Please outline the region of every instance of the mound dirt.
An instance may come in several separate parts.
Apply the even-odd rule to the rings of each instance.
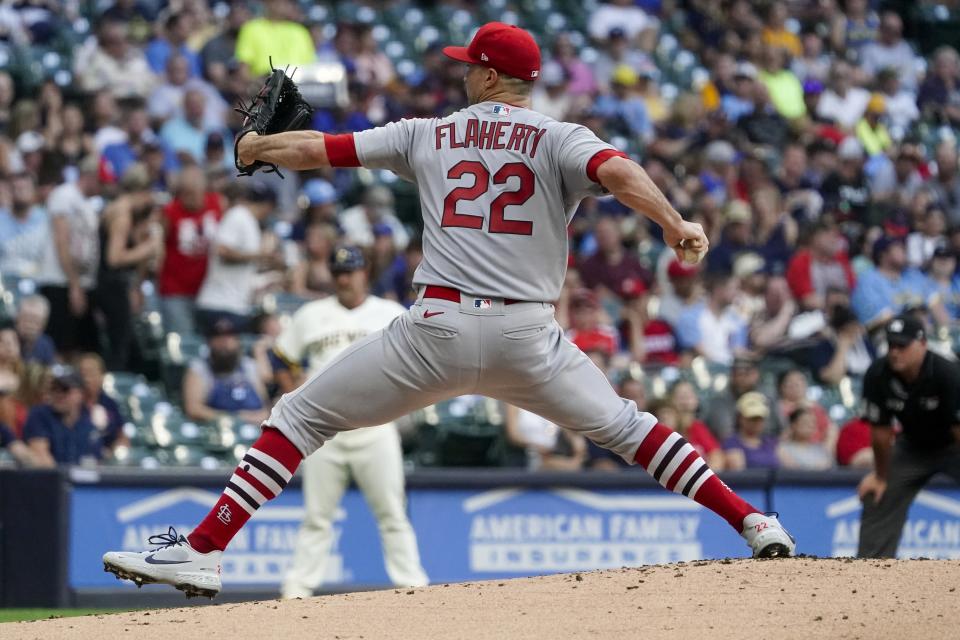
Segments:
[[[390,639],[432,640],[442,638],[481,640],[532,638],[557,639],[682,639],[805,638],[853,639],[960,638],[960,561],[881,561],[799,558],[775,560],[729,560],[696,562],[508,580],[436,585],[432,587],[334,595],[294,601],[269,601],[6,624],[0,630],[2,639],[50,639],[54,638],[164,640],[189,638]]]

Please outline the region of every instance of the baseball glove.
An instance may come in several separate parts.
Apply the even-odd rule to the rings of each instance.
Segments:
[[[246,116],[243,125],[235,140],[234,154],[236,167],[240,175],[250,176],[260,169],[266,167],[265,172],[275,172],[283,178],[276,164],[257,161],[244,166],[239,159],[239,141],[249,132],[253,131],[260,135],[273,134],[285,131],[306,129],[309,125],[313,114],[313,108],[304,100],[291,76],[286,75],[286,69],[274,69],[271,62],[271,72],[263,86],[247,107],[241,102],[236,111]]]

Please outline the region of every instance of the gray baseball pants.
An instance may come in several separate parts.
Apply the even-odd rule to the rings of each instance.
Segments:
[[[418,409],[458,395],[479,394],[501,400],[540,415],[562,427],[580,433],[598,445],[611,450],[631,463],[638,447],[656,423],[655,416],[638,411],[635,403],[619,397],[605,376],[586,355],[564,337],[551,304],[527,302],[507,304],[502,300],[460,294],[459,302],[424,296],[422,290],[418,302],[384,329],[352,345],[296,390],[281,397],[265,424],[279,429],[306,457],[339,432],[383,424]]]
[[[909,508],[917,494],[934,475],[941,472],[960,482],[960,446],[956,445],[943,449],[924,451],[911,448],[899,440],[895,446],[889,472],[886,490],[879,502],[868,496],[864,503],[859,538],[858,558],[891,558],[896,556],[898,546]]]

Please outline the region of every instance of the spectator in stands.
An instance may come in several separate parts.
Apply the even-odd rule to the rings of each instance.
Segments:
[[[621,29],[628,40],[633,40],[646,30],[658,28],[658,20],[650,16],[632,0],[614,0],[598,5],[589,18],[588,29],[589,35],[597,41],[603,41],[613,29]]]
[[[767,153],[771,150],[782,148],[787,143],[789,131],[789,123],[776,109],[772,102],[767,86],[760,82],[754,83],[752,98],[753,106],[751,111],[743,115],[737,122],[737,132],[740,138],[746,139],[744,145],[757,145],[756,152]]]
[[[791,295],[785,279],[779,275],[766,278],[762,301],[764,306],[753,313],[750,323],[748,335],[750,348],[756,353],[764,353],[786,347],[790,341],[788,330],[797,310],[796,303]]]
[[[824,52],[824,41],[816,31],[810,30],[801,34],[802,54],[792,57],[791,64],[791,69],[801,81],[814,80],[822,83],[826,81],[829,75],[831,57]]]
[[[243,25],[251,19],[250,9],[246,2],[232,2],[220,33],[208,40],[200,51],[200,55],[203,71],[203,76],[216,86],[220,86],[225,83],[227,76],[227,68],[235,59],[235,54],[239,32]]]
[[[838,385],[846,375],[863,376],[873,357],[873,346],[867,339],[862,326],[849,306],[850,297],[845,291],[832,291],[827,295],[826,313],[827,323],[808,347],[806,366],[813,376],[822,383],[828,385]]]
[[[622,290],[623,283],[628,280],[638,280],[648,287],[652,280],[650,273],[642,267],[636,257],[625,249],[619,220],[611,216],[601,216],[596,222],[594,233],[597,246],[596,253],[582,261],[578,268],[585,286],[595,290],[603,298],[617,298]]]
[[[567,90],[568,84],[567,75],[561,64],[555,61],[544,63],[540,79],[534,86],[532,99],[539,112],[560,121],[564,120],[571,109],[573,102],[573,98]]]
[[[52,339],[44,333],[48,322],[50,310],[48,299],[40,295],[28,295],[19,300],[17,313],[15,317],[15,327],[20,343],[22,360],[26,363],[34,362],[46,366],[52,365],[56,357],[56,351]]]
[[[806,110],[803,98],[803,89],[800,81],[787,66],[787,55],[785,49],[779,46],[767,46],[763,52],[762,67],[759,76],[760,81],[767,88],[771,103],[779,114],[786,120],[794,120],[806,116]],[[796,39],[795,35],[791,33],[792,38]]]
[[[951,320],[955,321],[960,319],[960,277],[957,273],[957,260],[955,252],[947,246],[938,246],[934,251],[930,261],[927,273],[932,290],[943,301],[944,307]]]
[[[91,464],[103,456],[102,439],[84,406],[83,384],[77,372],[69,367],[58,365],[53,368],[49,401],[34,407],[30,411],[25,424],[23,438],[33,454],[39,467],[52,467],[59,465]]]
[[[831,450],[836,439],[836,428],[823,406],[809,400],[809,388],[806,374],[800,368],[793,368],[780,374],[777,386],[778,396],[771,417],[775,434],[785,434],[791,422],[790,416],[798,409],[805,409],[810,411],[814,420],[814,432],[807,439],[813,442],[826,444]]]
[[[97,354],[88,353],[81,355],[77,362],[77,372],[82,382],[84,406],[92,424],[99,432],[105,455],[108,454],[118,446],[128,444],[129,440],[123,432],[123,427],[126,421],[118,403],[103,390],[103,386],[106,369],[104,360]]]
[[[724,467],[725,457],[717,441],[706,424],[698,418],[699,400],[696,389],[690,381],[681,379],[672,385],[669,392],[669,400],[676,414],[676,422],[670,425],[687,440],[708,463],[712,469],[722,471]]]
[[[812,409],[815,405],[795,408],[788,416],[788,427],[785,433],[785,438],[780,442],[777,452],[781,468],[788,469],[811,470],[825,470],[833,467],[833,455],[830,447],[824,442],[815,440],[817,428],[815,415]]]
[[[256,276],[261,267],[274,268],[282,264],[277,255],[264,244],[260,229],[264,221],[275,209],[277,196],[272,187],[263,182],[250,182],[233,207],[226,211],[213,238],[208,268],[196,302],[198,317],[202,326],[211,328],[218,318],[228,317],[237,330],[244,332],[248,330],[256,285]]]
[[[597,296],[590,289],[582,289],[574,293],[571,302],[571,326],[567,333],[567,338],[593,359],[604,371],[609,360],[619,349],[619,338],[615,329],[607,324],[605,314]]]
[[[375,285],[374,292],[388,299],[396,300],[408,308],[416,301],[416,294],[413,285],[413,276],[423,257],[422,239],[416,235],[411,240],[404,251],[383,275],[380,282]]]
[[[155,79],[142,52],[129,41],[127,25],[122,22],[107,20],[100,24],[96,41],[96,47],[90,50],[80,49],[75,57],[74,71],[81,89],[87,92],[107,90],[119,98],[135,96],[146,98],[153,86]]]
[[[752,229],[752,211],[749,204],[740,199],[732,199],[724,209],[722,236],[720,242],[712,247],[707,256],[706,266],[709,272],[732,273],[733,263],[737,255],[753,249],[751,241]]]
[[[370,247],[374,241],[373,227],[377,224],[385,224],[390,227],[397,250],[403,250],[409,241],[409,234],[396,216],[393,192],[387,187],[383,185],[373,185],[366,190],[362,203],[341,212],[339,216],[339,223],[343,230],[345,242],[363,247]]]
[[[22,369],[22,362],[19,338],[13,325],[8,323],[0,324],[0,370],[7,371],[13,373],[18,379]]]
[[[919,171],[919,167],[924,160],[923,155],[918,145],[908,142],[904,142],[895,153],[893,161],[884,163],[878,167],[876,171],[870,178],[870,188],[873,198],[879,202],[885,202],[894,207],[905,208],[912,204],[916,196],[924,186],[924,180]]]
[[[762,35],[763,42],[770,47],[782,50],[793,57],[800,56],[802,52],[801,42],[797,35],[786,26],[786,22],[789,17],[788,7],[784,1],[774,2],[767,6]]]
[[[736,65],[733,77],[733,88],[721,96],[721,108],[729,123],[735,125],[741,117],[751,114],[754,110],[754,89],[758,74],[755,66],[749,62],[741,62]]]
[[[199,421],[211,421],[225,414],[233,415],[244,421],[259,423],[266,419],[269,413],[266,403],[266,391],[259,376],[256,363],[250,358],[242,355],[238,331],[229,317],[222,317],[207,331],[208,358],[196,359],[191,362],[183,379],[182,388],[185,413],[189,419]]]
[[[921,219],[916,222],[915,230],[907,236],[905,245],[908,263],[911,267],[922,269],[927,267],[937,248],[945,245],[946,220],[944,212],[938,205],[934,204],[927,208]]]
[[[190,13],[185,11],[171,13],[167,18],[161,31],[145,48],[145,57],[152,71],[156,74],[161,74],[166,67],[168,60],[175,55],[181,56],[187,60],[190,77],[201,77],[202,71],[199,57],[187,44],[187,40],[190,35],[193,23]]]
[[[271,59],[274,67],[305,65],[314,61],[316,57],[315,47],[309,31],[300,21],[299,9],[293,0],[264,0],[264,17],[251,20],[242,26],[237,37],[235,56],[237,60],[247,64],[253,76],[262,76],[270,71]]]
[[[189,88],[184,92],[182,114],[167,120],[159,132],[160,138],[169,152],[174,154],[181,163],[204,162],[208,140],[215,135],[219,135],[223,152],[221,164],[226,165],[228,158],[232,165],[232,152],[228,154],[227,140],[233,138],[224,127],[222,121],[216,124],[208,123],[206,119],[208,95],[202,88]]]
[[[737,282],[730,274],[714,273],[707,276],[705,284],[706,292],[706,300],[682,312],[676,326],[678,342],[681,349],[703,357],[709,362],[724,365],[732,364],[735,355],[746,347],[747,329],[744,319],[737,314],[733,306],[737,293]]]
[[[883,119],[886,113],[886,104],[884,96],[879,93],[872,93],[863,117],[856,125],[854,130],[857,138],[865,150],[868,156],[873,157],[888,151],[893,144],[890,134]]]
[[[594,81],[601,94],[610,91],[614,73],[620,66],[626,66],[634,70],[642,68],[650,62],[646,54],[632,45],[629,37],[622,24],[610,28],[602,41],[602,49],[592,64]]]
[[[12,429],[6,424],[0,423],[0,450],[6,450],[17,464],[23,467],[29,467],[38,466],[35,461],[33,453],[30,449],[24,442],[17,438]]]
[[[338,198],[337,191],[331,183],[319,178],[311,178],[304,183],[300,197],[298,201],[303,212],[294,225],[290,237],[297,242],[304,242],[306,229],[313,224],[323,224],[331,226],[339,236],[338,207]]]
[[[917,87],[917,76],[919,68],[918,59],[910,45],[902,37],[903,23],[899,15],[893,11],[885,11],[881,16],[877,39],[863,47],[860,57],[860,65],[869,78],[875,78],[881,70],[890,69],[895,72],[900,79],[900,83],[907,91],[914,92]]]
[[[831,218],[823,217],[811,227],[805,245],[794,254],[787,267],[786,276],[791,292],[803,310],[823,309],[827,292],[832,288],[852,292],[855,282],[855,276],[843,247],[842,238]]]
[[[881,326],[909,306],[923,305],[936,302],[930,293],[927,281],[920,271],[908,267],[903,239],[884,236],[875,242],[873,248],[873,261],[876,266],[867,270],[860,275],[851,300],[852,307],[861,323],[870,331]],[[942,305],[934,305],[931,310],[942,313]],[[938,324],[947,324],[942,314]]]
[[[765,396],[758,392],[751,391],[740,397],[736,404],[737,427],[735,433],[724,439],[722,444],[726,459],[726,467],[733,471],[758,468],[776,468],[780,465],[777,453],[777,441],[774,436],[765,434],[765,424],[770,414],[768,402]]]
[[[662,285],[658,316],[674,328],[680,316],[685,310],[694,306],[701,302],[702,298],[699,276],[700,270],[698,265],[689,265],[674,258],[669,261],[666,271],[667,279],[666,285]]]
[[[832,68],[827,90],[821,95],[817,108],[817,114],[821,117],[836,123],[848,132],[852,130],[865,111],[870,98],[869,91],[853,84],[851,66],[846,62],[837,58]]]
[[[732,434],[735,428],[736,405],[739,398],[748,392],[759,391],[760,379],[760,373],[757,360],[753,357],[746,355],[742,355],[734,359],[730,372],[730,378],[726,391],[713,397],[708,405],[704,414],[704,421],[718,440],[722,441]],[[768,407],[773,403],[768,400]],[[768,430],[772,430],[768,422]]]
[[[524,466],[531,470],[576,470],[581,468],[586,458],[586,443],[583,437],[570,438],[565,436],[566,431],[561,429],[556,425],[537,415],[510,405],[504,405],[504,433],[507,443],[524,457],[512,456],[513,460],[508,460],[508,466]]]
[[[294,266],[290,275],[291,279],[290,292],[305,298],[320,298],[328,296],[335,290],[334,277],[330,269],[330,260],[333,249],[337,242],[337,232],[335,227],[328,223],[316,222],[307,226],[302,256]]]
[[[627,136],[642,142],[649,142],[654,133],[652,123],[648,115],[645,101],[635,92],[639,79],[636,71],[627,65],[621,64],[615,68],[610,80],[611,93],[599,95],[593,107],[594,114],[604,118],[611,123],[610,133]]]
[[[864,163],[865,159],[863,147],[855,137],[846,137],[839,146],[836,155],[839,161],[835,170],[825,178],[819,190],[824,200],[824,210],[835,215],[838,221],[846,222],[850,221],[862,224],[867,223],[871,200],[870,186],[864,171]]]
[[[209,248],[221,216],[222,206],[220,196],[207,190],[206,176],[200,167],[192,166],[181,171],[177,180],[175,196],[164,210],[165,245],[164,258],[158,278],[163,320],[166,331],[187,334],[195,333],[194,309],[196,296],[202,286],[207,269]]]
[[[960,169],[958,169],[958,145],[954,139],[946,139],[936,146],[935,157],[937,168],[937,175],[928,182],[937,201],[945,210],[950,226],[954,227],[960,225]]]
[[[925,119],[948,123],[955,127],[960,125],[960,57],[955,48],[945,45],[938,48],[932,56],[933,62],[924,82],[918,91],[917,104]]]
[[[188,59],[176,53],[168,59],[164,71],[163,82],[158,84],[149,97],[149,114],[152,121],[159,123],[184,114],[185,96],[188,89],[194,89],[205,95],[203,122],[204,127],[216,128],[224,124],[226,104],[214,88],[199,78],[191,78]]]
[[[138,99],[127,100],[123,112],[122,119],[125,135],[124,140],[107,145],[103,150],[102,157],[107,166],[107,171],[114,180],[122,179],[128,168],[137,162],[144,155],[147,145],[156,140],[156,136],[150,128],[145,102]]]
[[[92,311],[92,296],[96,282],[97,263],[99,258],[98,215],[92,197],[98,194],[100,187],[98,176],[99,164],[95,157],[89,156],[81,161],[78,180],[73,183],[67,182],[55,188],[48,197],[47,206],[51,228],[41,268],[36,277],[41,293],[49,300],[51,310],[47,331],[62,356],[77,351],[99,351],[98,336]]]
[[[11,207],[0,209],[0,272],[5,276],[14,276],[26,278],[35,277],[39,272],[50,233],[47,213],[45,208],[39,204],[34,177],[28,173],[24,172],[10,176],[11,200]]]
[[[874,466],[874,457],[872,445],[870,424],[861,418],[854,418],[844,425],[840,430],[836,448],[836,457],[838,465],[872,470]]]
[[[120,195],[107,206],[101,216],[99,234],[101,247],[96,302],[104,317],[107,342],[105,350],[108,368],[113,371],[127,370],[130,365],[131,350],[133,346],[133,329],[134,317],[131,301],[134,289],[138,288],[144,274],[155,266],[163,250],[163,231],[155,216],[154,198],[146,168],[139,163],[130,166],[120,181]]]
[[[831,26],[831,42],[835,51],[839,53],[858,53],[868,44],[876,39],[879,30],[880,22],[878,15],[870,6],[869,0],[847,0],[843,5],[843,11],[838,11],[833,14]]]
[[[784,207],[779,191],[772,184],[752,191],[751,198],[754,214],[753,244],[763,263],[763,267],[768,273],[783,274],[796,246],[798,231],[797,223]]]
[[[388,85],[395,78],[395,70],[389,57],[381,50],[374,36],[372,27],[368,25],[361,25],[357,26],[358,54],[353,58],[354,68],[354,74],[357,81],[371,88],[380,89]]]

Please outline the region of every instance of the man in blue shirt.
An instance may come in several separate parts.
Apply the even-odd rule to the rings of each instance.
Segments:
[[[95,427],[83,405],[83,384],[77,373],[70,367],[56,366],[51,369],[53,376],[48,403],[38,405],[31,410],[24,426],[23,436],[40,467],[53,467],[59,464],[79,464],[101,459],[102,453],[102,441],[100,431]]]
[[[860,275],[851,300],[851,305],[859,321],[870,330],[880,327],[907,308],[925,306],[929,307],[938,324],[948,324],[949,320],[939,296],[932,294],[929,281],[923,273],[916,269],[907,267],[907,260],[903,239],[894,237],[882,237],[874,243],[873,252],[874,266]]]
[[[49,319],[50,308],[48,300],[39,294],[22,297],[18,304],[18,309],[14,324],[21,346],[21,357],[24,363],[36,362],[45,366],[49,366],[53,364],[56,358],[55,346],[52,339],[44,333]]]

